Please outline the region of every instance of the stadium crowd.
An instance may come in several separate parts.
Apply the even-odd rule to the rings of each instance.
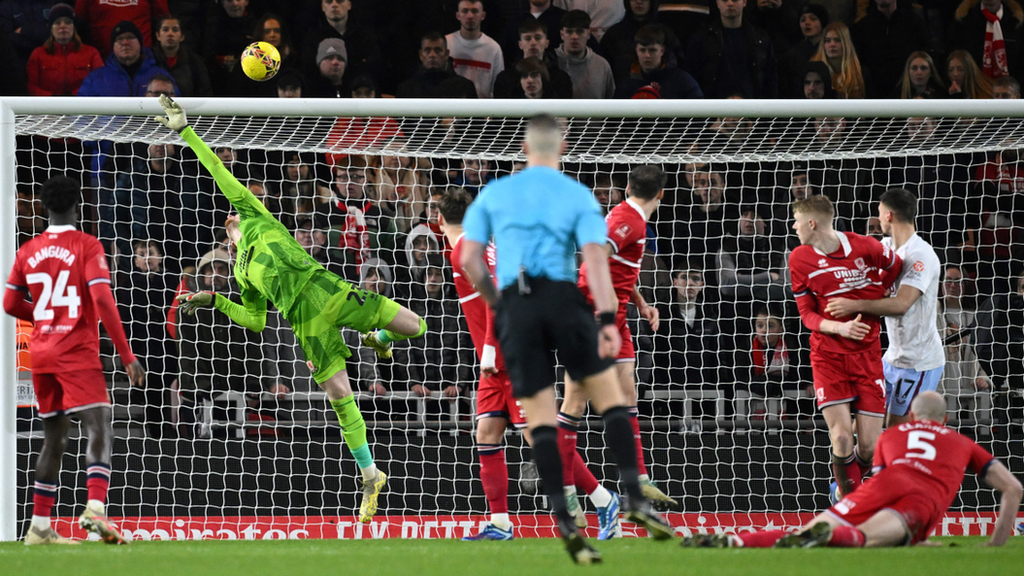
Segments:
[[[486,0],[328,0],[300,2],[152,0],[122,6],[83,0],[74,6],[45,0],[0,1],[0,53],[16,64],[0,81],[0,94],[123,96],[558,98],[1019,98],[1024,54],[1024,10],[1015,0],[806,2],[773,0],[672,3],[655,0]],[[672,176],[663,206],[652,219],[641,285],[646,300],[659,306],[663,320],[657,333],[633,317],[638,349],[638,381],[645,387],[746,391],[756,398],[789,396],[785,414],[811,416],[808,346],[788,289],[787,255],[797,242],[790,228],[790,201],[821,193],[838,203],[837,229],[881,236],[874,205],[887,187],[906,187],[920,199],[919,228],[946,265],[938,322],[945,332],[947,359],[943,388],[948,392],[1023,388],[1024,278],[1022,267],[1024,162],[1015,150],[998,152],[776,163],[699,163],[665,167]],[[171,390],[188,408],[227,388],[286,404],[290,392],[312,386],[298,347],[276,314],[263,334],[248,332],[220,314],[177,315],[173,296],[202,288],[238,295],[222,223],[230,211],[190,152],[168,144],[83,143],[32,136],[19,145],[19,230],[23,241],[46,227],[32,185],[41,171],[62,170],[81,175],[97,212],[86,218],[108,250],[127,335],[152,376],[140,396],[152,435],[167,434]],[[442,190],[459,186],[475,196],[485,184],[522,166],[508,162],[431,159],[401,155],[410,128],[393,119],[339,119],[331,132],[340,139],[354,130],[383,152],[365,156],[218,148],[218,157],[294,234],[312,257],[350,282],[405,303],[429,323],[427,337],[397,346],[393,361],[381,361],[352,334],[350,371],[355,387],[381,397],[397,391],[464,399],[474,386],[476,360],[455,297],[434,202]],[[732,148],[775,140],[749,121],[725,118],[702,124],[703,146]],[[627,166],[567,165],[607,209],[622,201]],[[254,39],[275,44],[283,58],[277,79],[259,84],[242,75],[237,56]],[[822,118],[807,120],[806,137],[826,148],[854,134],[854,121]],[[900,126],[910,139],[928,140],[955,126],[918,117]],[[680,415],[678,402],[641,404],[648,413]]]

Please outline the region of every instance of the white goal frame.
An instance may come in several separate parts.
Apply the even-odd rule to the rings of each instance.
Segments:
[[[554,100],[328,99],[273,99],[183,98],[179,100],[190,116],[336,116],[347,117],[414,116],[437,117],[497,117],[522,118],[541,113],[577,117],[635,118],[641,117],[690,118],[743,117],[747,118],[870,117],[890,118],[931,117],[1024,118],[1024,100],[626,100]],[[162,110],[155,98],[2,97],[0,101],[0,272],[5,274],[12,268],[16,251],[15,115],[92,115],[147,116],[162,114]],[[0,320],[0,541],[16,541],[17,481],[16,387],[16,340],[14,319],[4,314]]]

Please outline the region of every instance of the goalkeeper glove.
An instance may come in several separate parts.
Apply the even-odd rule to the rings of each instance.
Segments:
[[[214,306],[215,300],[215,294],[211,292],[204,292],[181,294],[176,298],[180,303],[180,307],[183,313],[194,315],[196,311],[200,308],[210,307]]]
[[[175,102],[167,95],[161,95],[159,101],[167,116],[158,116],[154,119],[169,128],[179,133],[188,126],[187,118],[185,113],[181,106]]]

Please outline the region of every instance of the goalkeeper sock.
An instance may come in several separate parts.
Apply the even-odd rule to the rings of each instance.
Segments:
[[[508,493],[509,475],[502,444],[478,444],[477,449],[480,466],[480,477],[491,514],[505,514],[507,523],[508,503]],[[500,527],[505,528],[504,524]]]
[[[427,330],[427,325],[424,319],[420,318],[420,323],[418,332],[413,335],[404,335],[398,334],[390,330],[385,329],[377,331],[377,338],[381,343],[386,344],[408,339],[416,338],[422,336]]]
[[[109,465],[101,462],[97,462],[87,466],[87,480],[88,500],[93,501],[97,501],[101,504],[105,503],[110,481],[111,469]]]
[[[860,530],[852,526],[847,526],[841,525],[839,526],[834,526],[832,536],[828,543],[829,547],[864,547],[866,540],[865,534]]]
[[[644,453],[642,440],[638,418],[638,411],[637,407],[629,407],[628,410],[630,418],[630,422],[633,430],[637,460],[637,466],[640,477],[645,480],[649,479],[647,469],[644,460]]]
[[[636,464],[635,442],[634,441],[628,412],[625,406],[616,406],[609,409],[602,415],[605,425],[604,437],[606,446],[610,449],[618,468],[620,480],[624,487],[626,494],[637,502],[645,501],[640,486]]]
[[[767,530],[752,533],[738,534],[735,536],[743,545],[743,547],[760,548],[768,548],[773,547],[776,542],[783,537],[790,533],[784,530]]]
[[[578,427],[582,419],[560,412],[557,414],[558,424],[558,435],[557,439],[559,451],[563,468],[563,485],[576,487],[574,473],[574,465],[577,454]]]
[[[532,431],[534,458],[541,481],[548,497],[551,510],[558,519],[571,524],[573,520],[567,509],[566,497],[563,491],[561,458],[559,453],[556,428],[552,426],[537,426]]]
[[[374,466],[373,459],[367,441],[365,422],[356,404],[354,395],[350,395],[340,399],[330,401],[332,407],[336,413],[341,426],[344,439],[352,453],[360,469],[368,469]],[[375,475],[376,469],[370,470]],[[364,471],[364,479],[368,476]]]

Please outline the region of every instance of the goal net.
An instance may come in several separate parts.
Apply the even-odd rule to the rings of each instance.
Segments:
[[[357,526],[358,472],[331,408],[313,380],[286,321],[272,309],[264,333],[247,332],[216,311],[186,317],[172,305],[176,294],[205,288],[237,296],[223,222],[232,209],[182,140],[152,120],[112,99],[95,108],[16,116],[16,183],[16,226],[4,231],[20,245],[47,227],[38,189],[48,177],[63,173],[84,183],[83,229],[99,237],[107,251],[115,294],[133,349],[149,371],[143,388],[131,388],[108,340],[101,353],[114,407],[115,442],[109,512],[134,539],[461,537],[487,514],[473,437],[478,364],[454,288],[434,205],[438,193],[460,186],[474,195],[488,182],[521,169],[523,117],[550,109],[564,115],[568,145],[562,169],[592,189],[605,210],[624,200],[628,174],[636,165],[657,164],[669,174],[664,201],[650,222],[639,290],[661,313],[657,332],[630,307],[645,458],[651,478],[681,505],[670,518],[683,532],[793,523],[826,506],[830,478],[828,434],[812,402],[807,330],[800,323],[786,274],[788,254],[796,244],[789,204],[798,198],[824,193],[836,203],[836,229],[881,237],[876,201],[887,188],[906,187],[919,198],[918,230],[943,262],[938,324],[948,358],[940,389],[947,396],[951,426],[980,441],[1019,475],[1024,472],[1021,443],[1024,336],[1024,207],[1024,128],[1018,118],[993,117],[967,102],[944,110],[920,101],[890,106],[887,118],[836,102],[816,116],[806,105],[717,102],[659,104],[654,117],[635,117],[637,104],[603,104],[599,114],[568,103],[473,103],[421,115],[402,101],[295,104],[252,101],[196,101],[184,105],[197,132],[318,261],[348,281],[388,295],[427,319],[427,336],[397,345],[392,361],[379,361],[350,329],[342,332],[352,352],[348,367],[377,465],[391,477],[376,520],[368,527]],[[16,534],[21,535],[31,514],[33,467],[42,443],[42,425],[33,407],[29,358],[20,355],[17,405]],[[552,532],[546,504],[527,465],[530,450],[517,432],[505,434],[512,511],[523,534]],[[992,492],[968,477],[941,530],[954,534],[985,529],[996,504]],[[60,480],[56,515],[71,522],[84,502],[84,438],[74,425]],[[580,430],[580,450],[600,481],[612,488],[618,478],[603,449],[600,419],[590,414]],[[133,101],[133,110],[156,112],[155,102]],[[987,117],[962,117],[965,109]]]

